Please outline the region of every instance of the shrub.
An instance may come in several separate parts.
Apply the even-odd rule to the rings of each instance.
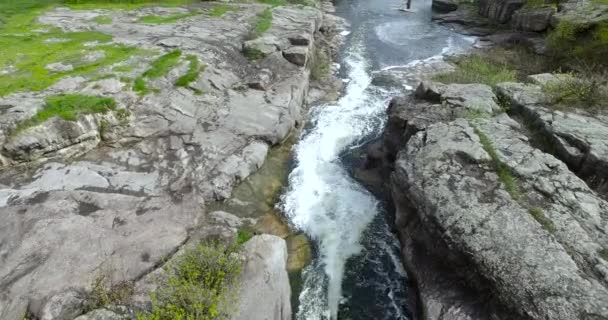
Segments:
[[[144,95],[148,93],[149,91],[146,80],[144,78],[140,77],[139,77],[134,80],[133,88],[133,92],[134,91],[140,94],[140,95]]]
[[[166,278],[159,282],[159,287],[155,292],[151,293],[152,309],[150,313],[138,313],[137,320],[214,320],[229,319],[235,309],[236,291],[241,268],[241,261],[236,252],[236,246],[227,247],[217,242],[201,242],[174,259],[165,265]]]
[[[86,298],[85,309],[88,311],[116,304],[126,304],[134,292],[134,283],[131,281],[127,281],[113,282],[108,274],[102,273],[93,280],[91,286],[91,290]]]
[[[461,58],[457,63],[457,67],[455,71],[447,73],[439,74],[433,77],[433,80],[445,83],[481,83],[489,85],[493,85],[502,82],[516,81],[516,72],[511,69],[506,65],[502,64],[496,64],[491,62],[487,59],[479,55],[474,55]]]
[[[271,27],[272,23],[272,9],[268,8],[258,15],[258,20],[255,25],[254,29],[255,35],[259,36],[265,32]]]
[[[588,72],[580,76],[570,75],[559,80],[546,83],[542,86],[542,90],[549,105],[556,109],[573,108],[578,108],[594,112],[608,108],[608,86],[604,76]]]

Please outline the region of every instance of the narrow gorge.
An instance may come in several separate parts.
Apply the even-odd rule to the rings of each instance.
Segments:
[[[604,0],[412,0],[411,5],[401,0],[238,0],[224,1],[174,0],[25,0],[0,2],[0,320],[371,320],[608,320],[608,62],[608,3]]]

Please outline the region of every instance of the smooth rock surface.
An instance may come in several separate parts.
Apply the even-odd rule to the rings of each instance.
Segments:
[[[254,237],[244,244],[243,251],[245,258],[245,264],[242,275],[239,308],[238,314],[232,319],[239,320],[291,320],[291,291],[287,271],[287,248],[285,242],[282,238],[271,235],[261,235]]]

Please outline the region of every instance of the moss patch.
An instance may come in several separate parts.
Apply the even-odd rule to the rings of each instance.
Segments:
[[[209,15],[215,17],[219,17],[230,11],[238,11],[239,9],[237,7],[225,4],[217,4],[219,5],[215,5]]]
[[[178,78],[175,85],[179,87],[187,87],[191,83],[197,80],[201,72],[204,68],[201,64],[197,56],[193,55],[188,55],[185,59],[189,61],[189,67],[187,73]]]
[[[179,63],[179,59],[182,53],[181,50],[175,50],[161,56],[154,61],[152,63],[149,69],[143,73],[143,77],[151,78],[152,79],[161,77],[165,75],[173,68]]]
[[[517,81],[516,72],[505,65],[493,63],[479,55],[472,55],[457,61],[457,67],[455,71],[447,73],[439,74],[433,77],[433,80],[445,83],[460,83],[464,84],[471,83],[481,83],[489,85],[494,85],[501,82]]]
[[[227,247],[219,243],[213,242],[201,242],[193,248],[188,249],[165,266],[166,278],[159,281],[158,288],[155,292],[151,293],[152,309],[150,313],[137,313],[137,320],[193,319],[229,319],[236,310],[236,291],[242,266],[239,257],[235,254],[238,247],[234,246]]]
[[[15,133],[40,124],[53,117],[59,117],[65,120],[72,121],[77,120],[78,116],[84,114],[105,113],[111,110],[116,110],[116,103],[113,98],[101,97],[76,94],[65,94],[63,95],[52,96],[47,98],[45,106],[31,118],[17,125],[14,131]]]
[[[167,24],[174,23],[180,20],[195,16],[200,13],[191,12],[189,13],[182,13],[164,16],[154,15],[148,15],[142,17],[137,21],[141,23],[152,24]]]
[[[147,84],[146,80],[142,77],[139,77],[135,79],[133,83],[133,90],[141,95],[145,95],[146,94],[150,91]]]
[[[552,221],[548,218],[546,216],[541,208],[537,207],[533,207],[529,209],[529,212],[531,216],[538,222],[548,231],[551,233],[555,232],[555,227]]]
[[[477,128],[474,128],[476,134],[477,134],[484,149],[488,154],[491,157],[494,168],[497,174],[499,179],[507,191],[514,200],[520,199],[520,192],[516,180],[512,175],[510,169],[500,159],[491,141],[482,131]]]
[[[599,249],[598,255],[599,253],[600,257],[606,261],[608,261],[608,248],[604,248],[600,250]]]
[[[249,230],[245,229],[239,229],[237,233],[236,241],[237,245],[242,245],[253,237],[254,233]]]
[[[258,37],[265,32],[271,27],[272,23],[272,9],[268,8],[258,15],[258,19],[254,27],[254,32],[257,37]]]

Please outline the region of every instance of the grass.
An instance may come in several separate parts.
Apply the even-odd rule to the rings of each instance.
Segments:
[[[175,7],[189,4],[194,2],[196,0],[61,0],[55,0],[73,9],[79,10],[100,9],[114,9],[131,10],[149,6],[154,6]]]
[[[92,21],[98,24],[104,25],[113,23],[112,22],[112,20],[110,17],[106,16],[98,16],[94,18],[93,17]]]
[[[516,180],[512,175],[510,170],[507,165],[502,162],[499,157],[491,141],[482,131],[477,128],[474,128],[475,133],[477,134],[479,138],[483,148],[488,154],[491,157],[494,168],[497,174],[499,179],[511,197],[515,200],[519,199],[520,193]]]
[[[224,4],[217,4],[219,5],[215,5],[209,15],[215,17],[220,17],[222,16],[229,11],[236,11],[240,9],[238,8],[230,5]]]
[[[256,60],[264,58],[265,56],[263,52],[257,49],[253,48],[244,48],[242,52],[245,57],[250,60]]]
[[[239,231],[238,229],[236,240],[237,245],[242,245],[253,237],[254,234],[249,230],[245,229],[240,229]]]
[[[187,73],[178,78],[175,85],[179,87],[187,87],[191,83],[197,80],[203,68],[201,66],[199,59],[194,55],[188,55],[185,59],[189,61],[189,67]]]
[[[195,16],[200,13],[194,12],[190,12],[188,13],[181,13],[164,16],[154,15],[149,15],[141,17],[137,22],[148,24],[167,24],[174,23],[180,20]]]
[[[137,320],[172,320],[176,319],[187,320],[195,320],[229,319],[237,309],[236,303],[239,276],[243,265],[237,254],[237,246],[231,246],[227,247],[217,242],[202,242],[189,249],[165,265],[166,278],[159,281],[158,289],[151,294],[152,307],[149,313],[138,312],[136,316]]]
[[[166,54],[161,56],[154,61],[152,63],[149,69],[144,72],[142,76],[151,79],[158,78],[165,75],[167,73],[179,63],[179,59],[182,53],[180,49],[174,50]]]
[[[61,95],[51,96],[46,99],[46,105],[31,118],[18,124],[14,131],[15,133],[40,124],[51,118],[56,117],[70,121],[76,121],[79,115],[99,113],[105,113],[112,110],[116,110],[116,103],[113,98],[101,97],[76,94],[65,94]]]
[[[86,75],[95,72],[101,67],[113,64],[124,60],[139,51],[135,48],[119,45],[104,44],[111,41],[112,37],[103,33],[87,31],[83,32],[63,32],[57,28],[41,25],[36,22],[36,17],[49,7],[53,1],[42,1],[37,6],[31,1],[26,0],[22,5],[8,5],[4,2],[0,7],[8,11],[1,13],[2,24],[0,28],[0,70],[5,68],[14,69],[14,72],[4,75],[0,75],[0,96],[20,91],[39,91],[45,89],[65,76]],[[72,70],[63,72],[53,72],[45,68],[47,65],[61,62],[72,65]],[[104,51],[105,56],[95,61],[86,61],[82,58],[88,53],[94,51]],[[84,43],[96,41],[103,44],[97,47],[85,47]],[[46,30],[41,32],[35,30]]]
[[[150,91],[148,87],[147,83],[145,79],[141,77],[139,77],[135,79],[133,85],[133,90],[141,95],[145,95],[146,94]]]
[[[287,1],[285,0],[258,0],[259,3],[267,4],[273,6],[273,7],[285,5],[287,4]]]
[[[557,109],[576,108],[582,109],[594,112],[602,110],[608,109],[608,82],[605,75],[587,72],[578,76],[573,74],[557,81],[549,82],[542,86],[542,90],[545,97],[550,106]]]
[[[460,83],[464,84],[471,83],[481,83],[493,86],[498,83],[517,81],[516,72],[506,65],[492,63],[485,58],[479,55],[473,55],[465,57],[457,62],[457,67],[455,71],[447,73],[439,74],[433,77],[433,80],[448,84],[449,83]]]
[[[254,27],[254,34],[258,37],[265,32],[271,27],[272,23],[272,9],[268,8],[258,15],[258,19]]]
[[[529,209],[529,212],[536,221],[540,223],[543,227],[544,228],[551,233],[555,232],[555,227],[552,221],[548,218],[546,216],[541,208],[537,207],[533,207]]]
[[[110,276],[104,273],[96,277],[91,284],[92,290],[88,294],[85,304],[85,308],[86,312],[111,305],[126,304],[134,292],[134,283],[130,281],[113,282]]]

